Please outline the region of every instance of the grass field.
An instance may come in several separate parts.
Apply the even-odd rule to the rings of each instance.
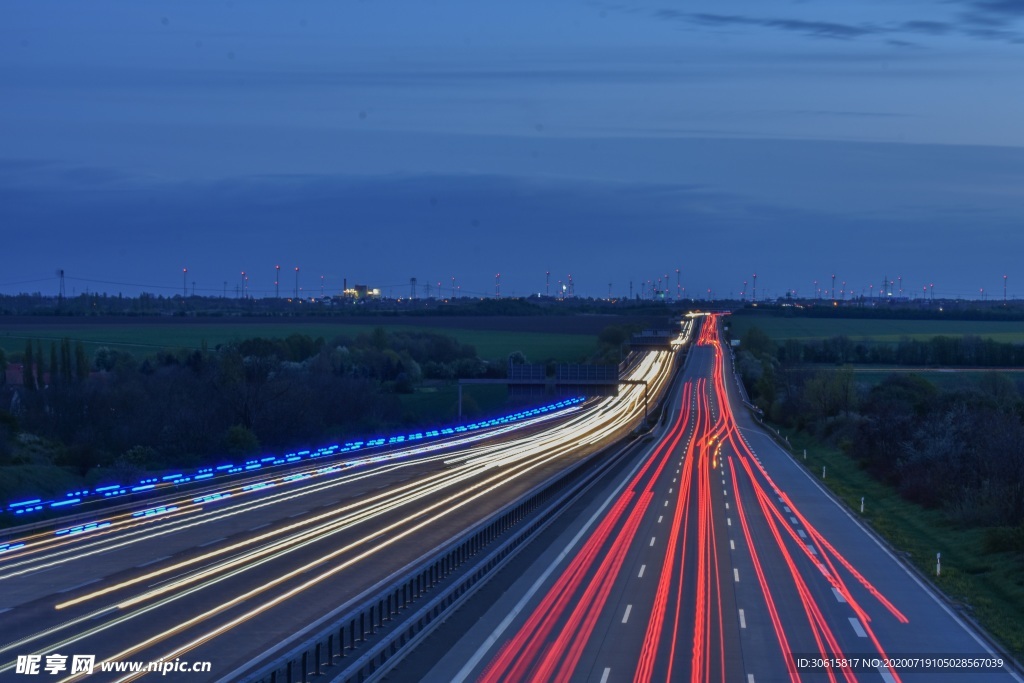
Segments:
[[[825,484],[854,510],[859,510],[861,497],[865,497],[865,511],[862,516],[913,564],[957,602],[962,611],[974,618],[1006,645],[1018,660],[1024,655],[1024,563],[1018,552],[986,553],[984,547],[984,530],[960,528],[939,511],[926,510],[901,498],[895,490],[874,480],[858,466],[856,462],[838,450],[825,447],[804,435],[790,432],[794,452],[800,453],[807,448],[807,468],[819,480],[823,465],[826,469]],[[935,578],[935,553],[942,553],[942,574]]]
[[[466,318],[466,327],[431,327],[427,318],[423,326],[376,324],[339,324],[327,322],[285,321],[278,320],[196,324],[191,322],[150,324],[146,322],[117,322],[103,325],[74,323],[37,325],[27,324],[5,325],[0,318],[0,347],[10,354],[24,351],[26,339],[42,341],[45,353],[50,342],[65,338],[82,341],[90,358],[99,346],[128,351],[139,357],[162,348],[199,349],[204,341],[212,348],[219,344],[255,337],[282,338],[294,334],[322,337],[329,341],[336,337],[368,333],[379,326],[389,330],[423,330],[446,334],[475,347],[479,356],[486,360],[504,359],[513,351],[520,351],[532,362],[551,360],[566,362],[578,362],[596,350],[596,335],[590,334],[480,329],[473,329],[473,318]]]
[[[732,326],[732,337],[739,339],[750,327],[757,326],[776,342],[794,339],[801,341],[812,341],[843,335],[855,340],[868,338],[876,342],[896,343],[905,338],[924,340],[941,335],[958,337],[967,335],[988,338],[1001,342],[1024,343],[1024,321],[908,320],[874,319],[839,319],[740,314],[728,317],[727,322]]]

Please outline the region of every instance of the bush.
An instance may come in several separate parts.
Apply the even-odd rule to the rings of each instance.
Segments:
[[[259,440],[253,432],[247,428],[241,425],[233,425],[227,431],[225,435],[225,449],[228,454],[235,456],[245,456],[257,454],[260,448]]]

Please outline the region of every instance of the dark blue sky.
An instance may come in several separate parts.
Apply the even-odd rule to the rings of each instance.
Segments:
[[[738,293],[757,271],[760,294],[809,293],[833,274],[856,294],[901,275],[906,293],[934,282],[936,295],[977,296],[980,288],[1001,297],[1004,273],[1012,296],[1024,297],[1024,3],[1018,0],[734,2],[539,2],[310,0],[291,2],[51,2],[9,2],[0,31],[0,215],[7,253],[0,292],[56,291],[55,269],[66,269],[69,289],[177,293],[185,266],[198,291],[218,293],[248,272],[253,293],[272,293],[275,263],[291,274],[297,264],[305,291],[338,290],[344,278],[405,296],[410,276],[450,290],[452,276],[465,294],[494,294],[494,274],[502,272],[502,293],[525,295],[573,275],[578,295],[621,295],[667,273],[674,293],[676,267],[688,292]]]

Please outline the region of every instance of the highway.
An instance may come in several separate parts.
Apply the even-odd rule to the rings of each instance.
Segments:
[[[629,433],[643,418],[645,385],[652,402],[666,390],[673,373],[675,352],[669,349],[642,352],[626,378],[638,383],[625,386],[616,397],[593,400],[553,418],[537,418],[534,424],[483,437],[470,436],[412,448],[407,459],[385,460],[354,472],[332,471],[326,462],[295,470],[264,484],[239,483],[215,493],[159,501],[145,514],[118,513],[99,517],[83,533],[8,532],[4,542],[25,545],[0,557],[0,680],[17,679],[32,657],[42,673],[51,656],[66,656],[66,666],[46,676],[47,680],[136,680],[141,674],[100,673],[99,662],[211,662],[209,672],[172,673],[167,680],[234,680],[264,658],[282,650],[328,614],[353,601],[449,539],[553,475]],[[74,655],[94,655],[98,668],[93,674],[71,673],[70,662]]]
[[[410,666],[396,669],[386,680],[507,681],[668,681],[789,681],[1021,681],[983,638],[834,499],[743,410],[738,387],[714,317],[704,328],[671,397],[673,407],[660,437],[617,478],[608,480],[543,546],[532,547],[529,566],[486,591],[455,620],[461,632],[448,634],[447,653],[434,657],[410,657]]]

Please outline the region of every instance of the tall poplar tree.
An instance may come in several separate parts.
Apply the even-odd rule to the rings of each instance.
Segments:
[[[89,361],[86,354],[83,343],[79,340],[75,345],[76,373],[77,380],[81,382],[89,377],[90,369]]]
[[[36,352],[35,356],[37,365],[36,384],[39,388],[44,388],[46,384],[45,379],[44,357],[42,351],[41,342],[37,340],[36,345]]]
[[[70,340],[64,337],[61,341],[61,375],[65,384],[70,384],[72,377],[72,366],[70,344]]]
[[[56,342],[51,341],[50,348],[50,382],[51,386],[56,385],[58,381],[58,359]]]
[[[36,387],[33,364],[33,353],[31,341],[27,341],[26,344],[23,362],[23,384],[26,389],[33,391]]]

